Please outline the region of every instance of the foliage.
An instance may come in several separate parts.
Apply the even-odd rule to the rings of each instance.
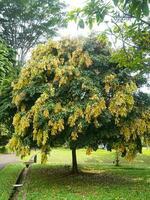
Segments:
[[[12,92],[11,83],[16,77],[18,73],[19,69],[16,65],[15,67],[15,53],[12,48],[7,45],[3,40],[0,40],[0,143],[1,145],[5,145],[8,141],[8,136],[10,136],[13,128],[12,126],[13,108],[14,108],[11,102],[12,102]]]
[[[84,28],[85,24],[89,25],[91,29],[95,21],[98,25],[99,24],[106,21],[107,24],[109,22],[109,18],[111,18],[111,22],[112,24],[114,20],[118,20],[119,23],[121,20],[126,21],[126,20],[135,23],[143,23],[149,26],[150,24],[148,20],[149,14],[149,0],[140,0],[142,1],[136,0],[131,0],[127,1],[121,0],[113,0],[109,2],[105,1],[93,0],[88,0],[83,8],[78,8],[69,12],[68,15],[68,19],[71,20],[75,20],[81,28]]]
[[[42,40],[42,41],[52,36],[54,36],[58,28],[64,25],[64,18],[65,14],[64,9],[64,4],[57,0],[50,0],[52,1],[44,0],[20,0],[22,1],[14,0],[0,0],[0,14],[1,12],[0,21],[1,27],[0,34],[8,43],[10,45],[18,52],[19,58],[20,61],[24,61],[25,56],[29,49],[33,47]]]
[[[22,69],[18,80],[13,82],[13,103],[16,107],[17,111],[13,119],[13,123],[15,130],[12,138],[9,143],[10,148],[23,156],[29,153],[31,148],[36,145],[42,152],[42,163],[47,160],[46,154],[48,153],[50,147],[68,142],[71,148],[76,148],[85,146],[89,146],[88,155],[92,149],[96,150],[99,144],[105,144],[110,150],[115,143],[119,143],[119,150],[130,159],[139,151],[141,151],[141,140],[144,136],[149,137],[149,122],[150,118],[148,106],[141,106],[141,100],[137,101],[135,94],[137,92],[136,77],[132,75],[130,70],[125,68],[119,68],[117,64],[109,61],[110,57],[110,52],[108,48],[106,40],[100,42],[92,38],[86,41],[76,41],[64,40],[56,42],[50,41],[48,43],[39,45],[32,53],[32,57],[27,66]],[[131,134],[127,130],[130,126],[129,122],[135,125]],[[138,125],[139,120],[141,123],[140,132]]]
[[[144,16],[148,16],[149,14],[149,5],[150,1],[148,0],[141,0],[143,1],[135,0],[128,0],[130,1],[122,0],[113,0],[114,4],[127,12],[128,12],[129,15],[134,16],[137,18],[143,17]]]
[[[8,75],[13,67],[13,66],[15,62],[15,53],[6,43],[5,41],[0,38],[0,85],[2,81],[7,75]]]
[[[107,3],[105,1],[93,0],[89,0],[84,7],[71,11],[68,16],[70,20],[75,20],[81,28],[84,28],[85,24],[91,27],[96,23],[98,24],[103,23],[108,27],[106,32],[113,40],[113,45],[116,49],[112,56],[113,62],[117,62],[119,66],[127,67],[133,70],[134,73],[138,73],[139,77],[144,75],[145,76],[149,75],[150,61],[150,37],[149,8],[150,2],[147,0],[137,1],[139,0],[131,1],[133,0],[128,1],[120,0],[114,0]],[[115,44],[117,43],[117,45],[119,41],[119,47]]]

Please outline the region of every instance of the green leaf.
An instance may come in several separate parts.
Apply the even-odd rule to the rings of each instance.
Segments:
[[[78,23],[78,25],[80,28],[84,28],[85,27],[84,22],[83,18],[82,20],[81,18]]]
[[[149,9],[147,0],[145,0],[144,2],[143,0],[142,9],[144,15],[147,16],[149,15]]]
[[[117,6],[117,5],[119,1],[120,0],[113,0],[115,6]]]

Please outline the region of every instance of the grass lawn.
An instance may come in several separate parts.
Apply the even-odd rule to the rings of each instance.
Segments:
[[[150,150],[145,150],[142,155],[138,155],[136,159],[131,163],[129,163],[123,159],[121,159],[121,167],[116,167],[112,164],[115,155],[114,152],[108,152],[104,150],[99,150],[91,155],[86,157],[85,150],[78,150],[78,161],[81,171],[79,175],[70,175],[71,153],[68,149],[59,148],[53,150],[49,159],[49,163],[45,165],[36,164],[31,167],[27,176],[26,182],[19,195],[19,200],[21,200],[26,196],[26,200],[150,200]]]
[[[11,193],[13,188],[13,183],[14,185],[16,181],[18,177],[18,176],[23,168],[25,166],[22,164],[11,164],[9,165],[8,165],[2,169],[0,171],[0,200],[8,200],[9,197]]]

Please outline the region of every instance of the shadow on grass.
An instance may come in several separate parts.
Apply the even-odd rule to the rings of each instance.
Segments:
[[[114,185],[118,186],[125,185],[130,186],[128,185],[132,185],[136,182],[133,179],[128,176],[124,176],[113,172],[103,169],[97,171],[95,170],[86,170],[84,169],[79,172],[79,174],[71,174],[71,171],[69,166],[64,166],[66,167],[55,165],[57,166],[41,165],[34,165],[30,171],[30,172],[32,180],[37,179],[35,178],[39,177],[39,181],[47,183],[51,185],[52,184],[58,185],[63,182],[64,186],[69,184],[72,185],[77,185],[81,183],[82,181],[82,185],[84,182],[84,188],[87,185],[95,186],[100,185],[105,185],[109,186]],[[141,181],[144,179],[138,179]],[[121,169],[125,170],[123,169],[125,168],[120,168]]]

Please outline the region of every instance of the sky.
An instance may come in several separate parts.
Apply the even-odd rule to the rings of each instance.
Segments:
[[[60,37],[76,37],[80,35],[86,35],[86,37],[88,33],[86,33],[90,31],[88,29],[84,30],[86,29],[81,29],[77,28],[77,24],[76,26],[75,22],[69,22],[68,25],[68,27],[63,29],[60,29],[58,33],[59,33]],[[85,1],[83,0],[64,0],[64,1],[67,5],[67,11],[69,11],[79,7],[82,7],[83,6]]]

